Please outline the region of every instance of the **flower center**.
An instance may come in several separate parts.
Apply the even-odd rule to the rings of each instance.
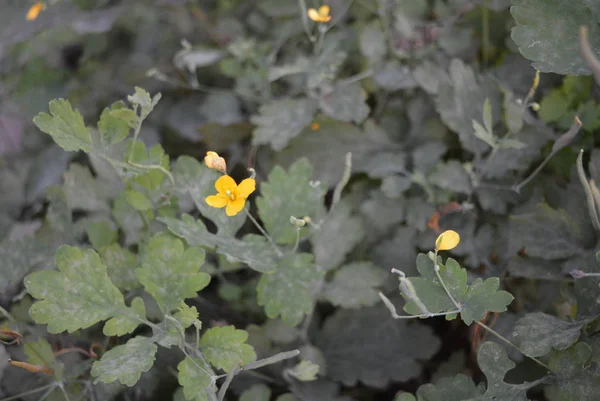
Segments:
[[[226,190],[226,194],[232,202],[236,200],[236,196],[235,192],[229,189]]]

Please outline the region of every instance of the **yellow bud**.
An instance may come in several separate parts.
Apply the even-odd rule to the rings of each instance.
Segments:
[[[226,163],[224,158],[220,157],[217,153],[212,151],[208,151],[204,159],[204,161],[207,167],[221,172],[224,173],[226,172]]]
[[[435,243],[435,247],[436,251],[443,250],[450,250],[454,248],[458,245],[460,241],[460,237],[458,233],[452,230],[448,230],[440,234],[437,239]]]

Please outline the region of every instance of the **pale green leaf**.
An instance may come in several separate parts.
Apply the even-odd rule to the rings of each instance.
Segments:
[[[127,201],[125,192],[123,191],[114,201],[112,212],[114,219],[125,234],[125,241],[127,245],[134,243],[138,244],[140,234],[143,232],[144,222],[139,212],[134,209]]]
[[[337,306],[350,309],[356,309],[365,306],[372,306],[380,301],[377,288],[383,284],[389,276],[383,269],[375,267],[371,262],[355,262],[344,266],[336,271],[332,281],[326,283],[323,292],[323,297],[334,305]]]
[[[157,347],[150,338],[138,336],[131,339],[123,345],[119,345],[104,353],[99,361],[95,361],[92,366],[91,374],[99,381],[106,383],[110,383],[119,380],[119,382],[129,387],[134,386],[139,380],[142,374],[150,370],[154,363]]]
[[[551,399],[557,399],[563,401],[595,401],[600,391],[600,370],[597,360],[597,341],[591,340],[591,345],[583,342],[580,342],[565,350],[554,352],[549,361],[549,366],[555,376],[555,382],[546,387],[546,392],[553,396]]]
[[[329,377],[348,386],[353,386],[360,382],[372,387],[383,388],[392,380],[407,381],[420,375],[422,368],[421,361],[426,361],[436,353],[440,346],[440,342],[429,327],[413,322],[409,323],[405,320],[393,320],[385,307],[371,307],[354,311],[340,310],[326,320],[319,338],[318,345],[325,355]]]
[[[196,306],[191,307],[184,303],[183,303],[178,310],[173,316],[181,325],[185,329],[189,327],[197,321],[199,316]]]
[[[48,332],[53,333],[58,333],[66,330],[70,332],[89,327],[101,321],[114,316],[119,316],[125,307],[123,295],[113,283],[108,276],[106,267],[96,252],[92,250],[83,251],[77,248],[66,246],[61,246],[56,253],[56,261],[59,271],[46,270],[32,273],[25,280],[25,285],[29,293],[35,298],[41,300],[34,303],[30,310],[31,317],[39,324],[48,324]]]
[[[475,384],[471,378],[463,374],[459,374],[455,376],[443,378],[438,381],[434,384],[428,383],[419,387],[416,394],[418,401],[462,401],[469,400],[476,397],[480,394]]]
[[[323,191],[320,185],[311,185],[311,179],[313,170],[309,161],[305,159],[300,159],[293,164],[286,173],[281,167],[277,166],[270,172],[267,182],[263,182],[260,187],[261,195],[256,201],[259,215],[264,224],[267,231],[276,242],[284,244],[294,243],[296,239],[296,228],[289,221],[291,216],[302,218],[306,216],[316,220],[323,208],[322,203]],[[306,227],[301,229],[302,236],[307,234],[310,230]]]
[[[378,20],[374,20],[360,30],[359,45],[362,54],[368,59],[370,63],[375,63],[383,59],[387,52],[387,44],[385,35]]]
[[[264,384],[260,383],[254,385],[242,393],[239,398],[239,401],[269,401],[271,396],[271,391],[269,387]]]
[[[200,341],[200,348],[207,361],[217,368],[222,369],[227,372],[242,366],[248,363],[256,360],[256,354],[252,346],[245,343],[248,338],[248,334],[246,331],[237,329],[233,326],[225,326],[223,327],[216,327],[208,329],[203,335]]]
[[[229,260],[245,263],[250,267],[255,270],[262,273],[272,273],[277,266],[275,250],[270,243],[260,236],[252,234],[246,235],[242,241],[234,238],[229,238],[209,233],[202,221],[196,220],[192,217],[188,215],[182,215],[181,220],[172,218],[159,218],[160,221],[164,222],[172,233],[177,236],[185,239],[188,244],[192,246],[203,246],[210,249],[214,249]]]
[[[370,112],[370,108],[366,103],[366,93],[358,83],[346,84],[342,82],[335,86],[332,92],[325,95],[319,98],[319,108],[324,114],[336,120],[346,122],[353,122],[357,124],[362,123],[368,116]]]
[[[56,99],[49,102],[49,108],[50,114],[46,113],[39,113],[33,120],[36,126],[43,132],[51,136],[56,143],[66,151],[75,151],[82,150],[85,152],[91,152],[93,147],[92,139],[90,133],[83,120],[83,117],[77,109],[73,110],[68,100],[62,99]]]
[[[568,322],[547,314],[540,312],[526,314],[524,318],[519,319],[515,327],[515,332],[514,337],[518,342],[521,349],[526,355],[536,357],[543,356],[553,350],[563,350],[571,346],[578,340],[583,326],[583,322]]]
[[[578,39],[580,26],[587,26],[589,30],[590,45],[597,55],[600,48],[600,27],[598,23],[598,16],[591,12],[585,2],[580,0],[565,2],[558,0],[513,0],[510,11],[517,25],[512,29],[511,37],[518,46],[522,55],[533,62],[533,67],[542,72],[551,72],[566,75],[574,75],[589,74],[590,70],[582,56]]]
[[[118,232],[113,223],[108,220],[102,220],[98,221],[90,221],[86,226],[86,232],[88,239],[94,248],[101,253],[101,248],[108,246],[116,242],[118,238]]]
[[[121,336],[132,333],[138,327],[140,323],[146,319],[146,313],[144,301],[139,297],[135,297],[131,303],[131,307],[123,311],[121,315],[108,320],[104,326],[103,332],[107,337],[116,336]]]
[[[499,148],[504,149],[522,149],[528,146],[524,143],[517,139],[509,138],[504,138],[499,141]]]
[[[316,109],[316,101],[305,98],[298,99],[284,98],[261,106],[259,114],[251,118],[251,122],[257,126],[253,133],[253,142],[255,145],[270,144],[273,150],[279,151],[286,147],[289,141],[300,133],[313,119]]]
[[[518,215],[511,216],[510,229],[510,240],[516,243],[519,247],[523,247],[528,256],[538,257],[548,260],[560,259],[574,256],[583,251],[579,243],[579,233],[577,228],[564,210],[556,210],[544,203],[538,205],[534,212]]]
[[[107,145],[112,145],[123,141],[128,136],[130,129],[137,120],[137,116],[133,110],[126,108],[125,102],[119,101],[104,109],[101,115],[98,123],[98,127],[103,143]]]
[[[136,275],[148,293],[154,297],[164,311],[168,312],[178,307],[182,301],[188,298],[192,298],[210,282],[210,275],[199,270],[204,263],[205,257],[205,251],[198,247],[190,247],[184,250],[184,245],[182,241],[169,235],[158,234],[150,239],[142,258],[142,267],[136,270]]]
[[[262,276],[257,287],[258,304],[264,306],[267,316],[272,319],[280,316],[285,323],[292,325],[296,325],[300,323],[305,314],[311,313],[313,308],[313,298],[317,283],[323,278],[324,271],[312,263],[312,255],[305,253],[286,255],[279,260],[277,268],[274,273]]]
[[[135,275],[135,269],[138,265],[136,255],[127,249],[122,247],[117,243],[113,243],[98,250],[107,268],[108,275],[114,284],[122,291],[129,291],[141,286]]]
[[[213,376],[214,374],[211,368],[204,363],[201,358],[187,356],[184,360],[177,365],[179,383],[183,388],[185,399],[189,401],[208,401],[209,399],[207,393],[209,392],[214,394],[217,390]]]
[[[64,190],[70,206],[72,210],[82,210],[91,212],[95,212],[99,211],[103,212],[109,210],[107,194],[103,187],[93,176],[88,167],[73,162],[70,166],[68,171],[64,173]]]
[[[319,365],[307,360],[302,360],[302,361],[287,371],[288,374],[303,382],[316,380],[319,372]]]
[[[28,362],[32,364],[50,367],[56,359],[54,352],[51,346],[48,342],[44,337],[40,337],[37,341],[29,341],[24,344],[23,349],[26,356]]]
[[[478,121],[474,120],[473,121],[473,125],[474,135],[478,138],[486,143],[491,147],[496,147],[497,145],[497,141],[493,134],[489,131],[486,130]]]
[[[26,237],[17,241],[3,240],[0,244],[0,293],[8,294],[11,288],[19,288],[24,277],[37,265],[52,259],[56,248],[32,237]]]
[[[144,194],[136,190],[126,190],[125,194],[127,201],[133,208],[139,211],[143,211],[152,210],[153,206],[151,200],[147,198]]]

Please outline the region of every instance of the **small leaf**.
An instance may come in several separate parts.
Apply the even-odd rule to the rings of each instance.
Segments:
[[[265,311],[268,317],[272,319],[281,315],[281,319],[286,323],[294,326],[300,323],[305,314],[311,313],[313,306],[313,298],[317,283],[323,278],[324,272],[312,263],[312,255],[307,253],[285,255],[279,260],[277,268],[273,274],[263,275],[260,280],[257,287],[257,296],[258,304],[265,307]]]
[[[118,232],[112,223],[108,220],[103,220],[99,221],[92,221],[87,224],[86,229],[86,233],[90,242],[94,248],[98,251],[102,248],[106,246],[110,245],[116,242],[118,238]]]
[[[519,343],[521,349],[526,355],[535,357],[544,356],[553,349],[558,350],[563,350],[574,344],[579,338],[583,326],[583,322],[569,322],[561,320],[555,317],[541,312],[531,313],[518,320],[515,329],[515,337]]]
[[[418,401],[462,401],[476,399],[480,394],[475,384],[471,378],[463,374],[459,374],[453,377],[448,377],[442,378],[433,384],[430,383],[420,386],[416,393]]]
[[[146,311],[144,301],[139,297],[133,298],[133,300],[127,314],[124,311],[121,316],[113,318],[107,321],[103,328],[103,332],[107,337],[116,336],[121,336],[132,333],[139,326],[140,322],[146,319]]]
[[[488,131],[477,121],[473,120],[473,125],[474,135],[481,140],[488,144],[492,148],[497,146],[497,141],[493,134]]]
[[[184,250],[183,241],[168,235],[157,234],[150,239],[142,259],[142,267],[136,270],[136,275],[145,288],[156,300],[164,311],[167,312],[177,308],[184,299],[194,297],[201,290],[209,284],[211,278],[208,274],[199,271],[205,260],[205,251],[198,247],[190,247]]]
[[[226,326],[222,327],[215,327],[207,330],[202,337],[200,341],[200,347],[207,361],[217,368],[228,372],[256,360],[256,354],[252,346],[245,343],[248,338],[248,334],[246,331],[237,329],[233,326]]]
[[[344,266],[337,270],[332,281],[326,284],[323,293],[323,297],[334,305],[350,309],[356,309],[365,306],[372,306],[380,301],[377,288],[382,285],[389,275],[381,269],[376,267],[369,262],[355,262]]]
[[[259,115],[251,117],[251,122],[257,126],[253,133],[253,144],[257,145],[264,144],[270,144],[273,150],[279,151],[286,147],[289,141],[300,133],[304,127],[311,123],[316,110],[316,104],[313,100],[304,98],[298,99],[285,98],[260,106]]]
[[[61,246],[56,253],[56,263],[60,271],[54,271],[48,270],[35,272],[26,277],[25,284],[28,291],[33,297],[41,300],[34,303],[29,311],[31,316],[38,324],[48,324],[48,333],[58,333],[66,330],[70,333],[80,329],[87,328],[101,321],[114,316],[119,316],[125,307],[123,295],[108,277],[106,267],[96,252],[92,250],[83,251],[77,248],[66,246]]]
[[[134,386],[139,380],[142,374],[150,370],[154,363],[157,347],[150,338],[138,336],[129,340],[126,344],[117,346],[104,353],[99,361],[95,361],[92,366],[91,375],[97,377],[98,382],[109,383],[119,380],[119,382],[129,387]]]
[[[445,163],[439,163],[429,177],[430,182],[440,188],[460,193],[469,194],[472,192],[471,180],[468,173],[462,164],[456,160],[451,160]]]
[[[101,115],[98,123],[98,127],[103,143],[110,145],[116,144],[122,142],[127,137],[132,126],[131,124],[137,122],[137,116],[133,110],[127,109],[125,103],[121,101],[115,103],[109,108],[104,109]]]
[[[271,396],[271,391],[269,387],[264,384],[260,383],[254,385],[242,393],[239,398],[239,401],[269,401]]]
[[[508,138],[504,138],[499,141],[498,147],[502,149],[522,149],[528,146],[524,143],[516,139]]]
[[[143,211],[152,210],[153,206],[152,203],[145,195],[138,191],[134,190],[126,190],[125,193],[127,201],[133,208],[139,211]]]
[[[524,247],[527,255],[534,257],[539,257],[548,260],[567,258],[576,255],[582,251],[578,239],[578,230],[564,210],[556,210],[545,204],[539,204],[534,212],[515,216],[511,216],[510,229],[510,240],[519,248]]]
[[[319,98],[319,107],[324,114],[336,120],[346,122],[353,122],[360,125],[368,116],[370,112],[370,108],[366,103],[366,99],[365,92],[360,85],[356,83],[350,84],[345,84],[342,82],[335,87],[332,92]]]
[[[207,401],[209,400],[207,393],[216,393],[217,388],[216,387],[211,368],[204,363],[201,358],[187,356],[184,360],[177,365],[179,383],[183,388],[185,399],[189,401]]]
[[[309,161],[305,159],[300,159],[293,164],[286,173],[281,167],[277,166],[269,174],[267,182],[263,182],[260,187],[261,195],[256,201],[259,215],[264,224],[267,231],[276,242],[284,244],[293,244],[296,239],[296,228],[289,223],[290,215],[299,218],[306,216],[316,219],[322,209],[323,190],[318,186],[311,185],[312,169]],[[302,228],[301,235],[307,234],[309,228]]]
[[[420,375],[422,367],[420,362],[430,359],[437,351],[441,343],[429,327],[413,322],[409,324],[404,320],[392,320],[387,309],[380,307],[355,310],[339,310],[326,320],[319,337],[318,346],[325,353],[328,375],[331,379],[342,382],[345,386],[354,386],[359,381],[369,386],[383,388],[392,380],[407,381]]]
[[[87,153],[91,152],[93,147],[92,139],[90,133],[83,120],[83,118],[77,109],[73,110],[68,100],[62,99],[56,99],[49,102],[49,108],[50,114],[44,113],[38,114],[33,120],[36,126],[43,132],[51,136],[56,143],[66,151],[75,151],[82,150]]]
[[[24,345],[23,350],[26,356],[28,362],[34,365],[38,365],[42,366],[51,367],[53,363],[56,359],[54,352],[51,346],[45,338],[41,337],[36,341],[30,342],[26,342]]]
[[[317,379],[317,375],[319,372],[319,365],[306,360],[303,360],[291,369],[287,370],[287,373],[299,380],[304,382],[308,381],[312,381]]]

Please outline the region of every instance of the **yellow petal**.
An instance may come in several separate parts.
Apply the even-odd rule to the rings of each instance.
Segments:
[[[319,7],[318,14],[322,17],[328,17],[330,12],[330,7],[327,5],[323,5]]]
[[[219,194],[222,194],[227,195],[228,190],[232,191],[236,189],[237,185],[231,176],[225,175],[221,177],[215,182],[215,187]]]
[[[26,19],[32,21],[30,20],[35,20],[39,15],[42,10],[45,9],[45,4],[42,2],[37,2],[31,6],[26,15]]]
[[[320,21],[320,16],[317,10],[313,8],[309,8],[307,13],[308,17],[312,20],[318,22]]]
[[[209,206],[217,208],[222,208],[226,206],[229,202],[230,201],[228,197],[226,195],[222,194],[216,194],[218,195],[208,196],[205,200],[206,202]]]
[[[227,217],[228,216],[234,216],[238,214],[244,208],[245,204],[245,199],[244,199],[240,197],[235,200],[228,203],[226,210]]]
[[[248,179],[245,179],[239,184],[238,189],[237,196],[238,196],[245,199],[246,198],[255,191],[256,185],[256,184],[255,180],[251,178],[246,178]]]
[[[458,245],[460,241],[460,237],[458,233],[452,230],[448,230],[440,234],[435,242],[435,246],[436,250],[450,250],[454,248]]]
[[[226,171],[226,163],[224,158],[219,156],[216,152],[210,151],[208,151],[204,159],[206,166],[212,169],[216,169],[218,171],[225,173]]]

